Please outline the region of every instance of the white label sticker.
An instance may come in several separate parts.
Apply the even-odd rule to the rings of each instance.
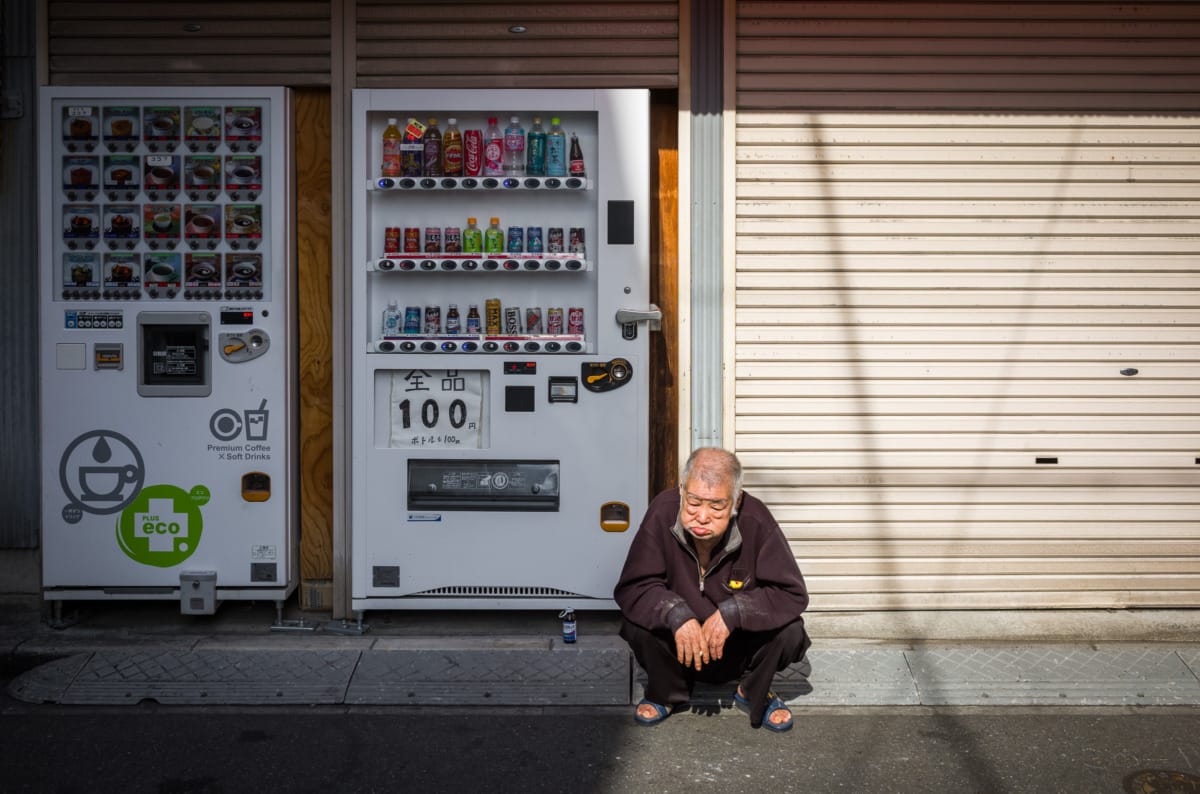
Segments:
[[[399,371],[392,374],[390,408],[391,430],[389,444],[391,448],[483,448],[483,371],[412,369]]]

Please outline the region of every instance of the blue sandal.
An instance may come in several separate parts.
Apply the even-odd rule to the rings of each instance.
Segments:
[[[785,702],[772,692],[768,692],[769,699],[763,717],[762,726],[772,731],[781,733],[789,730],[793,727],[794,719],[790,718],[784,723],[774,723],[769,719],[773,713],[780,710],[790,711]],[[750,703],[735,688],[734,703],[737,708],[747,714],[751,714]]]
[[[636,705],[639,707],[643,705],[650,705],[656,710],[656,716],[652,717],[643,717],[635,707],[635,712],[634,716],[637,723],[648,726],[656,725],[670,716],[671,710],[667,707],[644,698]]]

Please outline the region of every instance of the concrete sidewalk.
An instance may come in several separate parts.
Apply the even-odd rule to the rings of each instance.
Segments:
[[[55,630],[40,622],[0,626],[0,652],[34,666],[11,681],[8,694],[25,702],[69,704],[231,704],[623,706],[641,698],[640,673],[617,632],[618,618],[614,613],[581,613],[578,643],[562,644],[554,613],[379,613],[366,616],[370,631],[354,636],[353,624],[299,617],[277,624],[270,604],[226,604],[211,618],[182,617],[165,604],[94,608],[78,623]],[[1040,630],[1025,612],[1007,628],[970,613],[957,625],[944,615],[924,618],[929,640],[918,644],[887,634],[919,630],[912,615],[807,616],[814,643],[805,666],[795,666],[776,677],[776,691],[794,706],[968,706],[991,705],[1120,706],[1200,705],[1200,638],[1191,613],[1156,612],[1131,625],[1125,612],[1113,616],[1125,626],[1104,625],[1114,613],[1096,613],[1072,630]],[[729,708],[731,687],[697,689],[692,707]],[[980,624],[992,627],[990,636],[977,636]],[[1106,641],[1096,634],[1122,637],[1122,642]]]

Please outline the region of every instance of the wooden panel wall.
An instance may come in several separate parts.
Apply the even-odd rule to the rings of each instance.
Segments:
[[[736,143],[734,444],[748,467],[747,484],[774,508],[811,583],[814,609],[1200,606],[1200,198],[1200,5],[1186,3],[739,3]]]
[[[557,0],[429,2],[425,0],[358,0],[356,24],[356,67],[358,87],[459,88],[560,87],[614,88],[619,87],[672,88],[678,86],[678,1],[644,2],[637,0]],[[509,31],[516,24],[526,29],[521,34]]]
[[[649,496],[677,484],[680,464],[678,457],[679,410],[678,351],[679,308],[677,299],[679,258],[678,243],[679,202],[678,158],[678,99],[675,90],[651,93],[651,269],[650,300],[663,311],[662,331],[650,336],[650,423],[649,453],[650,473]]]
[[[295,92],[297,243],[297,287],[300,469],[301,601],[306,608],[329,609],[332,597],[333,561],[333,384],[332,380],[333,320],[331,297],[332,262],[331,219],[332,201],[331,124],[331,97],[324,89],[305,89]]]
[[[107,2],[48,0],[49,78],[54,85],[329,85],[331,64],[330,7],[328,0],[303,1],[293,0],[206,0],[202,2],[166,2],[162,0],[121,0]]]

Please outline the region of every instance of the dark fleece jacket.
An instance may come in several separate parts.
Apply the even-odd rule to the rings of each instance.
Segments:
[[[613,596],[626,619],[651,631],[675,631],[693,617],[702,623],[718,608],[729,630],[761,631],[777,629],[799,619],[809,600],[804,580],[781,529],[762,501],[745,494],[739,511],[712,556],[708,570],[702,577],[695,552],[679,521],[680,491],[672,488],[657,495],[651,503],[633,541]]]

